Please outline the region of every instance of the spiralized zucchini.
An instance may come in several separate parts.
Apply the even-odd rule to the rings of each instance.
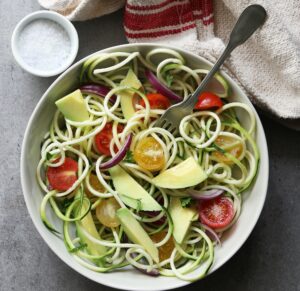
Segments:
[[[258,168],[259,154],[255,141],[255,116],[251,109],[243,103],[226,101],[229,91],[228,86],[220,96],[226,105],[216,111],[196,111],[184,118],[180,125],[180,136],[174,136],[164,129],[153,127],[154,121],[165,112],[160,109],[151,109],[145,93],[156,92],[144,75],[144,70],[148,69],[154,72],[159,80],[182,98],[187,98],[197,87],[207,70],[191,68],[179,53],[170,49],[160,48],[149,51],[144,57],[138,52],[117,52],[94,55],[84,63],[79,77],[82,84],[86,82],[104,85],[112,89],[104,98],[94,94],[84,94],[85,104],[90,116],[89,121],[75,122],[64,118],[60,111],[56,110],[49,132],[45,134],[41,149],[41,158],[37,168],[37,180],[45,194],[41,207],[41,217],[48,229],[59,233],[62,229],[55,229],[46,217],[46,207],[50,205],[54,213],[63,224],[62,236],[69,252],[83,266],[97,272],[107,272],[129,265],[148,272],[157,271],[164,276],[175,276],[183,280],[193,281],[204,277],[213,263],[214,253],[217,243],[208,236],[207,230],[198,220],[192,223],[183,243],[175,246],[169,258],[156,264],[142,246],[128,241],[122,227],[111,228],[103,226],[95,217],[95,210],[101,201],[113,196],[122,208],[128,208],[150,236],[163,231],[166,235],[161,241],[154,243],[158,248],[164,245],[172,238],[173,224],[167,209],[171,196],[187,197],[186,189],[159,189],[152,184],[153,173],[142,168],[132,160],[124,160],[119,164],[133,177],[158,201],[163,205],[162,210],[152,215],[131,208],[124,204],[114,187],[108,171],[101,170],[100,165],[106,158],[95,150],[95,137],[109,121],[113,123],[112,131],[113,135],[110,149],[113,157],[117,154],[116,149],[120,149],[129,133],[133,134],[131,152],[141,139],[152,136],[162,147],[165,160],[163,171],[192,156],[202,167],[209,178],[193,188],[197,190],[222,189],[227,197],[232,200],[234,208],[234,218],[227,227],[215,230],[219,237],[238,220],[242,204],[241,192],[248,188],[254,178]],[[67,155],[78,161],[78,178],[71,188],[62,192],[50,189],[45,173],[47,167],[57,167],[63,164]],[[126,89],[132,90],[145,101],[145,108],[138,106],[135,115],[129,120],[125,119],[121,109],[119,93]],[[88,253],[74,229],[76,223],[86,237],[96,245],[105,246],[107,252],[100,256]],[[122,86],[119,84],[125,77],[131,67],[143,85],[142,91]],[[77,223],[89,213],[93,217],[100,239],[96,238]],[[237,108],[249,116],[249,128],[243,127],[235,113]],[[95,190],[90,182],[90,176],[93,172],[103,186],[103,191]],[[217,139],[229,137],[232,143],[221,149],[216,144]],[[237,157],[231,154],[230,149],[239,145],[240,153]],[[125,128],[120,134],[117,130],[119,123]],[[110,103],[112,95],[116,95],[116,102]],[[219,74],[219,81],[226,82]],[[224,159],[218,159],[217,151]],[[156,223],[164,219],[164,223]]]

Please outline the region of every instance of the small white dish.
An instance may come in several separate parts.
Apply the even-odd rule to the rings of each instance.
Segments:
[[[42,77],[48,77],[58,75],[64,71],[72,64],[76,57],[78,50],[79,43],[77,31],[71,22],[65,17],[55,12],[50,11],[42,10],[30,14],[25,17],[18,23],[13,32],[11,42],[12,52],[15,59],[20,66],[26,71],[34,75]],[[67,55],[57,67],[53,67],[53,63],[51,63],[52,68],[50,69],[46,66],[42,69],[29,64],[22,56],[22,42],[20,45],[20,38],[22,35],[22,33],[26,28],[30,30],[29,25],[34,22],[39,20],[45,20],[45,24],[54,22],[62,28],[62,32],[68,36],[68,42],[70,42],[70,47],[68,50]],[[34,38],[33,41],[33,48],[34,46]],[[47,59],[44,61],[47,62]]]

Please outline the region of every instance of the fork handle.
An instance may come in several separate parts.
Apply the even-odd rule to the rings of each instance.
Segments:
[[[193,94],[183,102],[183,106],[194,108],[194,107],[198,100],[198,97],[205,88],[211,79],[217,72],[224,62],[235,48],[245,42],[264,22],[266,18],[266,11],[262,6],[254,4],[249,6],[243,11],[235,25],[231,33],[229,41],[224,51],[218,60],[210,71],[202,81]]]

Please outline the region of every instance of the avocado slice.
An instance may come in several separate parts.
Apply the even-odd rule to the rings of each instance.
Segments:
[[[103,255],[107,252],[105,247],[95,243],[89,239],[81,229],[82,228],[95,238],[100,240],[100,237],[95,226],[91,213],[88,213],[81,221],[76,223],[76,227],[77,233],[82,243],[83,243],[87,244],[87,248],[86,248],[89,254],[99,256]]]
[[[170,202],[168,209],[173,222],[174,229],[173,230],[173,236],[177,243],[181,244],[182,243],[191,224],[191,222],[198,219],[198,214],[197,210],[193,207],[186,208],[182,208],[180,198],[176,197],[171,197]]]
[[[147,211],[160,211],[162,208],[155,199],[153,199],[151,195],[138,183],[123,169],[117,165],[109,169],[109,172],[112,178],[113,183],[115,188],[123,202],[127,205],[135,209]]]
[[[121,98],[120,99],[121,106],[125,119],[128,120],[135,114],[135,109],[133,103],[134,92],[129,90],[124,90],[119,93],[119,94]],[[125,78],[120,83],[120,85],[125,86],[131,87],[135,89],[139,90],[142,86],[141,82],[139,81],[137,77],[131,69],[130,68]]]
[[[140,224],[133,216],[130,211],[126,208],[121,208],[117,210],[116,214],[119,219],[121,224],[123,227],[126,234],[131,241],[144,247],[144,248],[149,254],[156,263],[160,262],[159,261],[159,254],[158,249],[153,242],[149,236]]]
[[[89,254],[97,256],[101,256],[105,254],[107,252],[106,247],[95,243],[87,237],[85,233],[82,230],[82,228],[92,236],[97,239],[101,239],[95,225],[91,212],[87,212],[89,213],[83,218],[79,221],[76,221],[76,231],[82,243],[84,243],[87,245],[86,249]],[[86,212],[88,206],[84,201],[80,210],[80,215]],[[80,192],[78,190],[75,196],[77,199],[80,195]]]
[[[66,119],[68,119],[72,121],[81,122],[85,121],[89,119],[89,114],[85,104],[84,99],[82,95],[80,90],[79,89],[75,91],[56,101],[55,103],[58,108],[62,113]]]
[[[166,170],[151,180],[157,186],[163,188],[175,189],[179,189],[193,186],[198,184],[202,182],[207,179],[207,175],[200,165],[195,161],[193,157],[191,157],[171,168]]]

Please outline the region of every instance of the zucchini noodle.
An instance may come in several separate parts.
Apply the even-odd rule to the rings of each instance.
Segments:
[[[41,147],[41,157],[37,167],[37,180],[41,188],[45,193],[40,208],[41,218],[46,227],[57,235],[61,233],[67,249],[78,263],[95,272],[109,272],[130,265],[147,273],[180,278],[181,280],[194,281],[204,277],[208,272],[214,261],[215,249],[221,246],[222,233],[237,222],[242,208],[242,192],[250,186],[257,172],[259,161],[259,153],[255,140],[256,119],[252,109],[244,103],[227,101],[229,89],[228,85],[221,75],[217,74],[215,78],[225,89],[219,95],[224,102],[223,106],[216,110],[195,111],[183,118],[179,128],[179,136],[174,136],[165,129],[155,127],[155,122],[166,110],[161,108],[153,108],[146,94],[158,92],[145,77],[145,69],[155,72],[157,80],[185,100],[200,83],[207,70],[190,66],[179,53],[170,49],[156,48],[143,55],[139,52],[119,52],[99,54],[92,57],[83,64],[79,78],[81,86],[87,83],[110,88],[104,97],[95,93],[82,90],[83,103],[89,117],[84,121],[76,121],[66,118],[58,109],[55,113],[49,131],[45,135]],[[182,242],[178,243],[173,237],[177,221],[173,221],[170,209],[173,199],[186,199],[191,197],[185,189],[169,189],[156,186],[153,179],[158,175],[180,164],[191,156],[201,168],[207,179],[191,187],[193,191],[206,192],[217,190],[231,203],[233,211],[232,220],[226,225],[213,230],[202,221],[198,215],[192,219]],[[126,155],[118,162],[119,166],[139,184],[162,209],[153,211],[141,210],[139,200],[119,193],[114,184],[111,172],[101,166],[110,159],[117,159],[129,136],[131,136]],[[99,209],[108,201],[113,201],[121,209],[127,209],[153,242],[153,247],[159,250],[159,261],[155,260],[145,245],[130,240],[126,227],[121,223],[108,227],[99,217]],[[135,152],[139,144],[144,140],[151,138],[161,149],[164,160],[163,166],[157,171],[148,170],[136,161]],[[68,158],[76,162],[77,168],[75,182],[67,189],[59,190],[52,186],[48,170],[57,171],[63,167]],[[100,152],[95,138],[111,124],[111,139],[108,145],[111,157]],[[122,97],[124,93],[133,95],[134,112],[130,117],[126,117],[123,111]],[[142,86],[140,89],[122,84],[130,68],[141,82]],[[247,129],[241,124],[237,113],[241,111],[249,116]],[[49,217],[49,208],[62,223],[62,232]],[[215,231],[215,241],[209,236],[209,231]],[[200,202],[193,200],[190,209]],[[88,220],[92,227],[85,227]],[[168,257],[160,256],[167,252]]]

